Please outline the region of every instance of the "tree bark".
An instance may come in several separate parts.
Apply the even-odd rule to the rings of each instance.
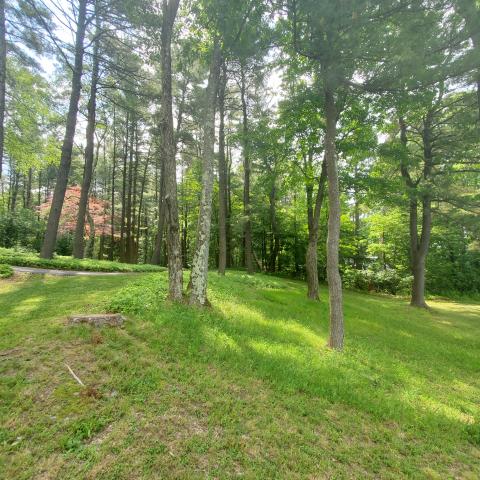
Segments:
[[[326,165],[326,160],[324,159],[318,184],[318,188],[315,203],[315,207],[311,206],[312,200],[310,199],[308,217],[308,228],[309,232],[306,256],[307,295],[310,300],[319,300],[318,260],[318,256],[317,252],[318,248],[319,226],[319,222],[321,210],[325,193],[325,189],[327,176]],[[313,192],[307,193],[307,198],[310,194],[311,199]]]
[[[32,185],[33,169],[29,167],[28,173],[26,189],[26,208],[30,209],[32,206]]]
[[[242,110],[243,157],[244,177],[244,189],[243,193],[244,215],[244,242],[245,264],[248,274],[253,274],[254,272],[252,239],[250,195],[250,181],[251,167],[249,151],[249,143],[248,118],[246,92],[247,85],[246,87],[245,69],[243,65],[241,67],[241,82],[240,87]]]
[[[328,184],[329,212],[328,225],[327,252],[327,277],[329,292],[330,316],[330,332],[329,347],[336,350],[343,350],[344,334],[343,299],[342,284],[339,269],[340,218],[341,214],[340,197],[335,143],[336,139],[336,132],[337,114],[334,94],[327,82],[325,86],[326,128],[325,143],[325,155]]]
[[[98,15],[96,13],[96,22],[95,37],[93,49],[93,57],[92,74],[88,107],[86,135],[85,162],[83,179],[80,198],[73,244],[73,257],[80,259],[84,257],[84,241],[85,219],[93,171],[95,133],[96,123],[96,102],[97,88],[99,76],[99,34],[100,28]]]
[[[411,254],[411,262],[413,279],[411,301],[411,306],[423,308],[427,308],[425,297],[425,280],[426,274],[425,270],[426,264],[426,259],[428,252],[430,239],[431,225],[431,201],[428,194],[423,198],[422,205],[422,232],[419,239],[417,228],[417,209],[416,200],[412,201],[410,215]]]
[[[182,260],[184,268],[188,268],[188,256],[189,252],[188,245],[188,212],[189,214],[188,206],[185,202],[183,212],[183,214],[182,239],[181,237],[182,247]]]
[[[138,171],[139,160],[140,156],[138,148],[138,123],[135,121],[135,127],[132,133],[131,144],[131,154],[130,159],[131,167],[131,173],[129,193],[129,220],[130,218],[128,241],[128,263],[137,263],[137,246],[135,241],[136,235],[136,215],[137,193]]]
[[[128,263],[132,263],[133,250],[132,245],[132,204],[133,186],[134,162],[134,137],[136,129],[136,123],[135,120],[132,124],[130,138],[128,170],[128,188],[126,208],[126,223],[125,254],[125,261]]]
[[[6,98],[6,49],[7,51],[6,39],[5,4],[5,0],[0,0],[0,180],[2,177],[2,170],[4,151],[4,126]]]
[[[160,178],[160,191],[158,199],[158,208],[157,231],[153,252],[150,263],[158,265],[162,264],[162,254],[165,225],[166,205],[164,201],[165,193],[165,159],[161,157]],[[182,125],[185,103],[185,99],[189,82],[186,78],[182,86],[180,105],[178,105],[178,112],[176,129],[174,133],[174,150],[176,155],[179,137]],[[182,253],[182,262],[184,262],[184,256]]]
[[[174,301],[181,301],[183,297],[183,278],[178,209],[176,174],[176,162],[172,107],[172,81],[171,46],[173,26],[179,5],[179,0],[164,0],[162,6],[163,17],[162,21],[161,42],[162,90],[161,115],[161,123],[160,127],[161,135],[161,155],[165,163],[165,195],[163,199],[166,205],[167,217],[167,241],[169,284],[169,298]]]
[[[354,258],[354,268],[358,270],[362,270],[362,258],[363,258],[361,246],[360,231],[361,224],[360,213],[360,198],[358,186],[355,182],[354,189],[354,205],[353,212],[354,230],[354,234],[356,250]],[[358,165],[356,165],[354,171],[355,179],[359,173]]]
[[[232,163],[231,156],[231,149],[227,145],[227,172],[226,170],[227,179],[226,177],[227,189],[226,195],[227,201],[226,226],[226,267],[229,268],[233,266],[232,244],[231,231],[231,225],[230,220],[232,216],[231,185],[231,167]]]
[[[276,190],[276,179],[273,173],[271,173],[273,178],[269,196],[269,208],[271,229],[271,233],[270,252],[268,269],[271,273],[275,273],[277,264],[277,259],[280,247],[276,208],[277,195]]]
[[[104,258],[105,242],[105,235],[103,232],[100,236],[99,247],[98,259],[101,260],[105,259]]]
[[[147,172],[150,159],[150,151],[149,151],[146,158],[143,173],[141,184],[140,196],[139,200],[138,217],[137,224],[136,243],[138,247],[140,244],[140,240],[141,218],[143,205],[146,183],[147,185]]]
[[[411,177],[406,164],[403,160],[401,163],[401,174],[405,181],[410,199],[409,214],[410,252],[411,272],[412,270],[413,280],[410,306],[422,308],[427,308],[425,297],[425,269],[430,240],[432,219],[431,206],[431,196],[429,191],[418,192],[418,182],[414,182]],[[427,113],[424,122],[423,133],[424,165],[422,177],[427,183],[431,174],[433,160],[432,156],[431,133],[431,114]],[[404,119],[400,117],[399,121],[400,129],[400,140],[407,155],[407,128]],[[418,213],[419,195],[422,203],[422,218],[421,233],[419,237],[418,229]]]
[[[127,110],[126,117],[126,125],[123,158],[122,183],[121,211],[120,243],[120,261],[125,261],[125,240],[126,222],[125,224],[126,216],[126,206],[127,184],[127,170],[128,150],[129,128],[129,113]]]
[[[86,252],[87,258],[93,258],[95,242],[95,224],[93,219],[90,213],[87,208],[86,217],[87,215],[87,221],[90,229],[89,236],[86,248]]]
[[[11,182],[9,190],[9,209],[12,213],[15,212],[16,208],[18,194],[19,180],[20,174],[17,172],[12,168],[11,169]]]
[[[202,165],[202,189],[195,250],[192,265],[190,281],[190,293],[189,300],[190,304],[202,306],[207,305],[207,284],[212,206],[214,149],[215,137],[215,111],[220,72],[221,54],[219,46],[216,42],[212,58],[208,83],[206,91],[204,111],[204,139]]]
[[[39,171],[38,176],[38,183],[37,202],[37,206],[39,207],[41,204],[42,183],[42,173],[43,172]],[[40,208],[37,209],[37,220],[40,220]]]
[[[227,263],[227,186],[227,165],[225,147],[225,93],[227,78],[226,65],[224,61],[222,67],[222,71],[218,94],[219,115],[220,119],[219,128],[219,150],[218,154],[219,162],[218,164],[219,178],[219,250],[218,271],[220,275],[225,275]]]
[[[158,210],[157,229],[157,233],[155,241],[155,245],[151,260],[151,263],[155,265],[160,265],[162,262],[162,252],[163,240],[165,225],[165,204],[164,200],[165,194],[165,170],[162,158],[162,165],[160,169],[160,185],[158,201]]]
[[[65,135],[63,142],[60,163],[58,168],[57,179],[53,196],[52,203],[48,218],[45,236],[40,254],[41,258],[52,258],[55,248],[59,223],[69,176],[77,118],[78,107],[81,90],[81,80],[83,69],[84,41],[86,26],[86,18],[87,0],[79,0],[78,10],[77,27],[75,39],[75,56],[69,105]]]
[[[114,225],[115,217],[115,184],[116,162],[117,149],[116,138],[116,110],[114,105],[113,110],[113,154],[112,165],[111,188],[111,216],[110,237],[110,241],[109,260],[113,261],[114,257],[115,237],[115,229]]]

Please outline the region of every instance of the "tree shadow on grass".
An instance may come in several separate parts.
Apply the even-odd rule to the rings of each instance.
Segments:
[[[449,320],[462,325],[460,338],[445,323],[435,329],[436,324],[445,320],[445,313],[417,312],[397,301],[352,293],[346,293],[347,349],[341,354],[327,350],[328,320],[326,302],[317,303],[306,300],[303,285],[292,282],[274,282],[266,289],[235,278],[214,281],[210,298],[214,307],[202,310],[186,306],[161,303],[154,297],[127,327],[132,339],[140,339],[151,352],[174,363],[214,365],[227,379],[232,372],[247,379],[264,381],[282,395],[293,396],[299,394],[336,404],[344,404],[382,421],[394,421],[416,429],[444,430],[458,435],[474,409],[472,396],[479,393],[471,378],[478,369],[473,353],[462,347],[466,342],[478,348],[475,330],[468,315]],[[16,339],[31,333],[48,319],[59,317],[88,306],[88,296],[93,295],[95,309],[104,297],[107,301],[121,287],[126,285],[135,297],[135,288],[144,295],[153,280],[138,281],[95,278],[77,278],[71,279],[31,279],[16,291],[0,294],[0,305],[6,322],[0,322],[0,330],[7,334],[10,327],[28,311],[29,319],[24,327],[11,328]],[[130,354],[129,361],[136,362],[135,355]]]
[[[454,379],[468,381],[468,375],[458,376],[450,372],[438,377],[436,373],[444,368],[448,371],[449,359],[444,356],[441,365],[431,365],[432,354],[424,356],[420,350],[416,355],[395,356],[395,350],[401,351],[397,341],[390,350],[388,336],[396,336],[393,327],[379,343],[371,345],[371,336],[355,337],[355,329],[350,325],[351,344],[343,355],[325,348],[327,328],[326,318],[319,320],[311,315],[320,308],[304,299],[302,317],[296,317],[295,308],[289,308],[289,315],[283,315],[280,301],[274,306],[268,302],[257,301],[263,292],[256,290],[254,306],[249,306],[241,292],[237,295],[229,292],[228,300],[208,311],[202,311],[179,306],[176,316],[162,319],[162,345],[181,357],[187,350],[189,357],[199,362],[214,362],[226,372],[232,368],[236,373],[269,382],[272,388],[289,393],[299,393],[351,406],[382,420],[392,420],[423,428],[430,427],[437,431],[441,424],[449,430],[463,428],[462,413],[451,398],[442,398],[442,394]],[[290,296],[290,305],[298,300],[298,292],[286,292],[282,290],[279,295]],[[433,357],[440,358],[442,346],[437,344]],[[408,351],[416,352],[415,340]],[[437,335],[444,340],[449,337],[442,332]],[[408,330],[408,321],[400,328]],[[365,334],[365,325],[359,329]],[[267,294],[272,300],[272,290]]]

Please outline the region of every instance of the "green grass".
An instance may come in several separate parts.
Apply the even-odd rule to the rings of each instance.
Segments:
[[[84,259],[80,260],[64,256],[56,256],[52,259],[45,259],[39,258],[38,254],[20,252],[10,249],[0,248],[0,264],[6,264],[14,266],[53,269],[81,271],[112,272],[157,272],[166,270],[159,266],[147,264],[129,264],[111,261],[103,260]]]
[[[139,276],[57,278],[46,276],[3,280],[0,284],[0,471],[8,479],[52,478],[121,479],[272,478],[477,479],[480,466],[480,304],[431,301],[431,312],[412,309],[402,300],[350,292],[345,294],[346,348],[341,355],[325,348],[328,333],[327,304],[306,301],[303,283],[259,275],[252,277],[229,271],[225,280],[211,272],[209,297],[213,307],[205,310],[166,303],[166,275],[162,273]],[[107,328],[95,331],[85,326],[66,327],[65,315],[75,312],[98,312],[108,310],[124,311],[129,318],[124,329]],[[66,362],[89,388],[79,386],[67,370]]]

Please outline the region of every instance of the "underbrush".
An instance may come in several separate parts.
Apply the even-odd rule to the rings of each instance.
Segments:
[[[390,269],[377,271],[368,269],[362,270],[346,268],[343,273],[342,277],[345,287],[363,291],[373,291],[379,293],[385,293],[395,295],[407,294],[411,288],[413,277],[409,275],[403,275],[395,270]]]
[[[48,268],[64,270],[79,270],[105,272],[154,272],[165,271],[164,267],[147,264],[128,264],[112,261],[88,259],[74,259],[70,257],[56,256],[52,259],[45,259],[39,258],[38,254],[32,253],[25,253],[13,250],[0,248],[0,263],[14,266],[38,268]]]
[[[0,263],[0,279],[3,279],[11,277],[13,274],[13,270],[10,265]]]

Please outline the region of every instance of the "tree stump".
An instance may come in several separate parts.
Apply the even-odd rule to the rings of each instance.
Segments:
[[[95,327],[101,327],[105,325],[115,327],[122,326],[126,318],[119,314],[83,314],[81,315],[72,315],[68,317],[69,323],[71,325],[86,323]]]

